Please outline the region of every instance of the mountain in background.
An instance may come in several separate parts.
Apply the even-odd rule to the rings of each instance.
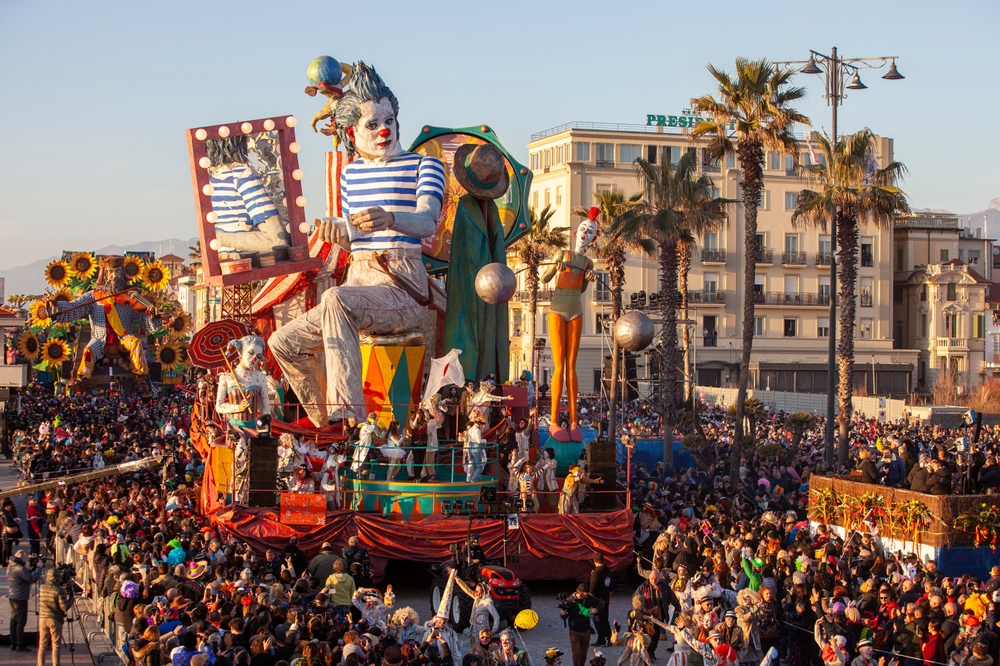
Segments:
[[[40,294],[47,288],[43,272],[48,263],[62,255],[54,255],[49,257],[29,264],[8,269],[0,269],[0,277],[5,278],[5,289],[6,295],[15,294]],[[126,246],[112,245],[106,246],[95,251],[97,255],[108,254],[122,255],[126,252],[152,252],[158,257],[172,253],[184,258],[187,263],[188,247],[196,244],[199,238],[195,237],[187,240],[175,239],[168,239],[160,241],[148,241]]]
[[[991,201],[986,209],[974,213],[959,215],[959,225],[963,227],[984,229],[984,237],[996,240],[1000,240],[1000,198],[996,198]]]

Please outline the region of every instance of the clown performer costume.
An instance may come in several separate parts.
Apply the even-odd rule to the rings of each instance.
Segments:
[[[379,591],[373,588],[358,588],[353,595],[352,603],[361,613],[363,618],[367,620],[371,627],[378,627],[384,633],[387,629],[387,621],[391,613],[391,608],[395,600],[395,596],[392,590],[392,586],[388,584],[384,599],[380,598]]]
[[[370,412],[365,423],[360,426],[358,442],[353,453],[351,468],[360,480],[368,478],[370,466],[367,458],[373,453],[375,437],[385,437],[385,432],[377,424],[377,416],[375,412]]]
[[[575,463],[570,466],[559,497],[558,514],[579,514],[579,497],[578,493],[583,483],[581,479],[580,467]]]
[[[476,639],[483,628],[495,633],[499,628],[500,620],[499,615],[493,603],[491,595],[485,592],[482,584],[476,584],[475,588],[471,588],[457,576],[454,583],[468,596],[472,599],[472,607],[470,613],[470,624],[463,633],[471,641]]]
[[[440,160],[401,149],[397,125],[398,101],[373,68],[359,61],[352,70],[351,89],[339,100],[334,117],[335,128],[352,161],[344,169],[340,179],[344,218],[328,218],[318,221],[319,240],[349,247],[352,258],[345,283],[325,290],[318,305],[276,331],[270,338],[269,346],[312,423],[318,427],[353,415],[361,419],[364,401],[359,331],[390,335],[414,328],[424,317],[428,300],[428,278],[422,259],[422,239],[434,235],[444,195],[445,173]],[[325,371],[316,358],[321,354],[325,357]],[[338,406],[330,416],[327,405]]]
[[[439,447],[438,431],[445,423],[446,410],[439,405],[440,396],[434,393],[429,399],[421,403],[420,409],[426,415],[427,427],[426,449],[423,457],[420,475],[421,480],[427,478],[432,481],[436,481],[436,464]]]
[[[543,284],[555,280],[555,288],[551,298],[548,325],[552,348],[553,372],[551,383],[551,397],[550,436],[561,442],[582,442],[582,432],[579,427],[577,413],[578,380],[576,370],[576,362],[580,344],[583,322],[581,297],[593,275],[595,263],[583,254],[596,238],[598,228],[593,218],[582,221],[577,228],[574,238],[574,250],[559,250],[549,258],[547,268],[540,277]],[[567,393],[569,413],[569,432],[559,425],[559,408],[564,385]]]
[[[163,328],[162,320],[147,304],[130,292],[124,293],[128,285],[124,270],[124,258],[120,256],[100,257],[98,275],[93,289],[71,302],[49,301],[44,305],[44,317],[49,317],[55,322],[68,324],[85,317],[89,319],[91,330],[91,338],[83,353],[77,376],[83,379],[90,379],[96,363],[104,358],[106,345],[117,345],[128,352],[132,373],[139,375],[149,374],[142,338]]]
[[[247,336],[229,342],[226,352],[235,351],[239,354],[239,361],[233,371],[219,374],[215,408],[217,413],[228,416],[230,423],[236,424],[241,421],[245,424],[254,422],[261,416],[271,414],[266,377],[260,369],[263,364],[264,341],[256,336]]]
[[[479,482],[487,461],[487,455],[483,439],[480,417],[476,414],[471,414],[466,432],[460,435],[460,439],[463,443],[463,460],[467,483]]]
[[[541,459],[537,466],[538,470],[542,473],[538,481],[538,490],[544,493],[543,500],[552,507],[556,507],[558,503],[557,496],[559,489],[557,474],[557,462],[554,448],[549,447],[544,449],[542,453]]]

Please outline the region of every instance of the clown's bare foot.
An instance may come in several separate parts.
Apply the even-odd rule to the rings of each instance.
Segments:
[[[567,443],[571,441],[570,436],[570,432],[557,424],[555,425],[551,425],[549,431],[549,435],[557,441],[561,443]]]
[[[583,442],[583,436],[582,431],[578,424],[573,423],[570,427],[569,432],[569,441],[576,442]]]

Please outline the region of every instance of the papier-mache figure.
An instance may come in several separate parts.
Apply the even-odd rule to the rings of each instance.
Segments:
[[[154,310],[151,303],[140,295],[137,288],[133,291],[126,291],[128,284],[124,269],[124,258],[120,256],[108,256],[99,258],[99,273],[93,289],[71,302],[50,301],[45,307],[48,316],[58,323],[69,323],[85,317],[89,319],[91,328],[91,338],[84,351],[76,376],[86,379],[91,377],[96,363],[104,358],[106,345],[118,345],[128,353],[132,372],[138,375],[149,374],[142,338],[163,328],[163,321]]]
[[[313,424],[324,427],[328,422],[327,405],[344,406],[335,413],[335,420],[352,414],[360,420],[365,416],[359,331],[389,335],[414,328],[423,318],[429,301],[427,276],[422,257],[422,239],[434,235],[444,195],[445,173],[440,160],[401,149],[396,121],[399,108],[396,97],[372,68],[360,61],[353,67],[349,91],[340,99],[333,114],[337,134],[352,160],[343,170],[340,183],[344,218],[325,218],[319,221],[319,240],[349,247],[352,259],[345,283],[325,290],[317,306],[276,331],[269,340],[270,348]],[[316,356],[324,355],[325,373]]]
[[[267,378],[261,370],[264,362],[263,355],[266,344],[260,337],[249,335],[229,342],[226,352],[234,351],[239,354],[239,361],[232,371],[221,373],[219,377],[215,408],[217,413],[228,417],[231,421],[255,422],[260,416],[272,414],[268,394]]]
[[[555,278],[555,286],[550,305],[548,329],[552,348],[553,374],[551,381],[551,399],[550,436],[561,442],[582,442],[582,432],[578,426],[577,409],[578,383],[576,364],[582,332],[583,320],[581,297],[593,275],[594,262],[584,254],[596,238],[597,232],[596,222],[588,217],[579,224],[574,237],[574,250],[559,250],[548,259],[549,265],[539,278],[546,284]],[[559,407],[564,385],[566,389],[569,410],[568,431],[560,426]]]
[[[249,252],[270,252],[273,247],[288,245],[289,237],[280,219],[277,207],[269,194],[259,173],[249,165],[248,138],[245,134],[206,141],[206,153],[211,164],[208,169],[211,193],[212,210],[216,214],[215,235],[220,244],[220,250],[231,250]]]

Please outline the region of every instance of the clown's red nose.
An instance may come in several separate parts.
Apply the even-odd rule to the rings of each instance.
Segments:
[[[378,135],[382,138],[386,138],[390,136],[391,134],[391,130],[387,128],[382,128],[384,129],[379,130]]]

